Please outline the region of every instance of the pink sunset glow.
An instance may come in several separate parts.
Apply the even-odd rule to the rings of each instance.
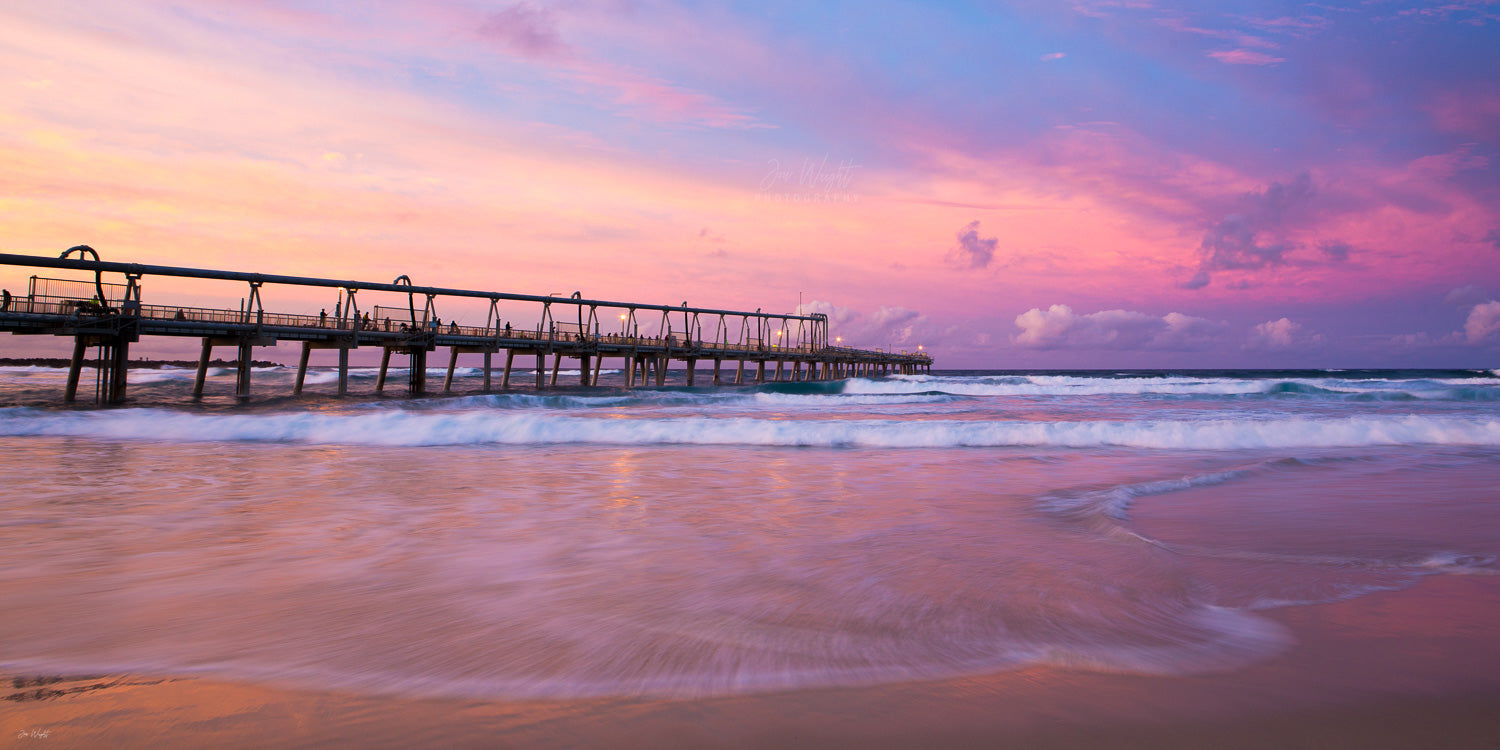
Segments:
[[[940,368],[1194,366],[1497,366],[1500,280],[1500,21],[1486,3],[1284,8],[1275,13],[1186,3],[1002,3],[993,8],[766,5],[688,9],[666,4],[428,3],[342,10],[290,1],[177,5],[171,2],[30,4],[0,10],[1,252],[50,255],[85,242],[111,260],[382,281],[408,273],[418,284],[668,304],[828,312],[846,344],[931,350]],[[286,300],[289,312],[316,312],[325,300]],[[0,284],[23,288],[25,274],[7,271]]]

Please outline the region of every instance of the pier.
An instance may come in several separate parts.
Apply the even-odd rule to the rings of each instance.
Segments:
[[[510,389],[517,358],[535,363],[535,389],[556,388],[562,361],[577,360],[580,386],[597,386],[605,360],[619,360],[626,386],[663,385],[672,362],[683,364],[687,385],[696,385],[700,375],[713,385],[816,380],[931,371],[932,358],[925,352],[892,352],[830,345],[828,319],[822,314],[781,314],[584,299],[581,294],[544,296],[419,286],[403,275],[390,284],[103,261],[91,247],[77,245],[56,258],[0,253],[0,265],[49,269],[48,276],[32,275],[25,293],[9,292],[0,311],[0,333],[72,337],[74,345],[63,400],[76,400],[89,349],[95,349],[95,401],[118,404],[127,398],[129,347],[145,336],[191,337],[202,341],[192,396],[200,399],[215,348],[235,351],[237,398],[249,399],[252,386],[250,364],[254,348],[299,341],[302,345],[293,394],[301,394],[312,350],[337,350],[339,395],[348,394],[349,352],[360,347],[379,347],[382,359],[375,389],[383,393],[393,354],[409,358],[407,393],[427,393],[428,355],[446,349],[448,357],[442,392],[450,391],[459,354],[483,354],[483,391],[492,391],[497,370],[500,389]],[[239,309],[183,306],[143,295],[144,283],[154,277],[214,280],[244,285]],[[333,305],[316,315],[265,310],[266,291],[278,287],[319,288],[337,296]],[[439,311],[451,306],[472,309],[477,305],[488,308],[483,322],[440,317]],[[59,271],[83,273],[82,277],[52,278]]]

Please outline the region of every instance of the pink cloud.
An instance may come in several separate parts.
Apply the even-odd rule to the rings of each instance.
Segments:
[[[1316,282],[1328,296],[1421,283],[1460,285],[1472,280],[1474,268],[1469,258],[1477,238],[1494,229],[1491,211],[1455,177],[1488,167],[1488,160],[1466,145],[1452,151],[1420,157],[1393,167],[1351,158],[1327,172],[1311,173],[1240,194],[1215,196],[1206,185],[1197,203],[1213,223],[1199,241],[1197,274],[1185,288],[1201,288],[1221,273],[1231,278],[1229,285],[1270,284],[1288,291],[1297,286],[1310,292]]]
[[[316,14],[268,12],[255,3],[235,4],[231,15],[216,18],[216,23],[264,27],[264,37],[273,38],[278,34],[313,36],[336,41],[338,46],[320,53],[330,66],[391,65],[390,75],[406,72],[390,57],[394,54],[418,55],[434,77],[452,77],[454,66],[487,70],[489,79],[512,96],[532,96],[543,101],[558,94],[546,84],[560,84],[563,91],[577,94],[588,106],[616,106],[619,113],[639,119],[714,127],[766,127],[753,114],[707,93],[657,75],[646,74],[592,51],[601,34],[607,37],[630,36],[630,16],[594,6],[544,5],[524,0],[490,11],[449,4],[397,6],[387,13],[373,14],[368,27],[350,26]],[[513,70],[495,70],[494,51],[500,50]],[[655,45],[673,47],[681,40],[657,38]],[[204,14],[221,12],[213,5]]]
[[[1208,56],[1226,64],[1247,65],[1268,65],[1285,62],[1285,58],[1277,57],[1263,53],[1244,49],[1237,49],[1224,51],[1208,51]]]
[[[1397,11],[1397,16],[1412,16],[1428,21],[1447,21],[1455,18],[1461,23],[1478,26],[1483,26],[1489,23],[1500,23],[1500,14],[1490,10],[1495,0],[1461,0],[1422,8],[1404,9]]]
[[[1407,164],[1407,172],[1413,178],[1423,178],[1431,180],[1444,180],[1464,171],[1476,169],[1483,169],[1489,165],[1489,161],[1486,157],[1474,153],[1474,149],[1469,145],[1465,145],[1452,152],[1418,157]]]
[[[609,92],[608,99],[622,106],[626,114],[656,121],[688,123],[716,127],[765,127],[755,117],[710,95],[658,77],[639,73],[622,64],[607,62],[590,53],[587,44],[569,44],[564,40],[562,29],[565,23],[578,35],[588,39],[590,32],[599,33],[598,13],[583,13],[575,8],[564,18],[566,7],[540,7],[530,2],[520,2],[483,15],[477,22],[454,16],[449,23],[477,23],[477,34],[483,39],[496,42],[521,57],[543,65],[553,74],[565,80],[583,84],[588,90]],[[608,22],[622,24],[611,28],[615,33],[630,28],[624,17],[609,17]],[[660,40],[664,44],[675,44],[677,40]]]
[[[1246,17],[1241,20],[1249,25],[1270,31],[1289,32],[1294,34],[1303,35],[1328,28],[1331,24],[1328,18],[1317,16],[1304,16],[1300,17],[1282,16],[1275,18],[1260,18]]]
[[[1500,133],[1500,88],[1490,83],[1483,90],[1447,91],[1435,94],[1428,103],[1426,109],[1436,125],[1444,131],[1477,138],[1493,138],[1496,133]]]
[[[728,128],[770,127],[752,115],[725,104],[711,96],[665,81],[633,72],[614,66],[592,64],[578,67],[566,75],[573,80],[614,92],[614,100],[625,107],[631,113],[666,122],[680,122]]]
[[[1200,262],[1196,275],[1184,287],[1194,289],[1208,285],[1213,272],[1227,270],[1252,270],[1284,266],[1295,263],[1291,256],[1300,246],[1288,238],[1296,228],[1304,225],[1316,210],[1317,194],[1309,174],[1305,173],[1286,184],[1274,183],[1263,191],[1244,196],[1235,209],[1207,232],[1199,246]],[[1339,250],[1334,250],[1329,257],[1338,258]],[[1347,250],[1341,254],[1347,258]]]
[[[1280,45],[1270,40],[1232,30],[1206,28],[1189,25],[1185,20],[1174,17],[1158,18],[1159,24],[1174,31],[1208,37],[1227,40],[1244,47],[1275,48]]]
[[[945,258],[948,263],[959,270],[981,269],[987,267],[992,261],[999,239],[995,237],[980,237],[979,230],[980,221],[976,220],[963,227],[955,236],[958,242]]]
[[[1123,10],[1147,10],[1153,8],[1155,4],[1154,0],[1073,0],[1071,8],[1073,12],[1087,17],[1100,18],[1108,18],[1114,11]]]

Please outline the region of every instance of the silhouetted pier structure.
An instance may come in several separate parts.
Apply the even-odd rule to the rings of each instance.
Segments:
[[[499,388],[510,388],[516,356],[535,357],[536,389],[556,387],[562,359],[578,359],[581,386],[597,386],[603,359],[619,358],[627,387],[652,383],[663,386],[670,362],[684,363],[687,385],[694,385],[699,361],[712,364],[712,384],[815,380],[930,371],[932,360],[925,352],[901,353],[829,345],[827,316],[780,314],[583,299],[580,294],[542,296],[416,286],[405,275],[389,284],[101,261],[94,249],[79,245],[56,258],[0,253],[0,264],[92,273],[92,279],[59,279],[31,276],[25,295],[11,293],[0,311],[0,330],[11,334],[69,336],[75,341],[64,398],[75,400],[88,349],[96,346],[96,400],[114,404],[126,399],[129,347],[143,336],[194,337],[203,342],[192,395],[201,397],[214,347],[236,348],[236,396],[250,397],[252,349],[289,341],[303,342],[293,393],[301,393],[312,350],[338,350],[338,394],[348,393],[349,351],[361,347],[380,347],[383,353],[375,391],[383,391],[392,354],[409,356],[408,392],[425,393],[428,354],[444,347],[450,351],[443,391],[450,391],[459,353],[483,354],[483,391],[492,391],[493,355],[505,353]],[[239,309],[204,308],[143,301],[143,282],[149,276],[241,282],[248,289]],[[262,289],[269,286],[320,287],[338,291],[335,313],[314,315],[271,312],[263,308]],[[436,312],[445,298],[489,303],[483,326],[441,320]],[[404,301],[406,305],[359,305],[361,293]],[[514,306],[530,309],[534,324],[519,326]],[[642,324],[658,329],[642,336]],[[503,318],[502,304],[512,313]],[[116,274],[123,282],[105,280]]]

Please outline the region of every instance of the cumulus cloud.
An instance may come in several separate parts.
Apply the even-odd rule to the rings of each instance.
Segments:
[[[882,306],[869,316],[869,325],[876,333],[877,342],[882,339],[891,344],[917,344],[917,327],[927,321],[919,312],[902,307],[887,308]]]
[[[1034,308],[1016,317],[1015,325],[1022,330],[1011,339],[1018,346],[1036,349],[1074,349],[1163,350],[1184,351],[1201,349],[1223,340],[1224,324],[1175,312],[1162,316],[1127,310],[1109,310],[1079,315],[1066,305],[1056,304],[1045,310]]]
[[[1500,301],[1491,300],[1474,306],[1471,310],[1465,323],[1464,332],[1468,342],[1472,344],[1484,343],[1494,339],[1500,340]]]
[[[844,346],[914,348],[919,344],[930,347],[942,343],[952,330],[940,330],[922,313],[902,307],[882,307],[868,314],[846,307],[816,300],[802,305],[799,309],[802,314],[820,313],[829,316],[830,336],[842,338]]]
[[[1411,347],[1426,345],[1487,345],[1500,342],[1500,301],[1492,300],[1482,287],[1472,284],[1451,290],[1444,298],[1444,303],[1460,309],[1469,309],[1462,330],[1454,331],[1439,337],[1433,337],[1426,333],[1412,334],[1397,337],[1393,342]]]
[[[1182,351],[1200,350],[1219,342],[1227,326],[1221,323],[1180,313],[1171,312],[1161,318],[1166,325],[1164,330],[1159,331],[1153,339],[1154,348]]]
[[[992,260],[998,243],[998,237],[981,237],[979,233],[979,221],[975,220],[968,224],[956,234],[957,244],[945,258],[952,267],[965,270],[986,268]]]
[[[1042,55],[1040,59],[1043,61],[1052,61],[1065,58],[1066,54],[1062,52],[1053,52]]]
[[[1255,326],[1245,347],[1250,350],[1277,351],[1316,347],[1323,343],[1322,336],[1287,318],[1283,317],[1277,320],[1265,322]]]

